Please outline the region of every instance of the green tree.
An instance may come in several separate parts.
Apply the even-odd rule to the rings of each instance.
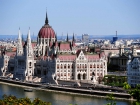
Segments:
[[[131,97],[132,95],[134,99],[136,99],[136,101],[134,103],[134,105],[140,105],[140,84],[138,84],[135,89],[129,91],[129,92],[131,95]]]
[[[3,95],[3,99],[0,99],[0,105],[53,105],[49,102],[45,102],[39,99],[40,98],[35,98],[33,101],[33,103],[29,98],[25,97],[27,98],[19,98],[19,99],[14,96],[10,95],[9,96],[5,95]]]
[[[128,90],[129,89],[132,87],[126,82],[123,83],[123,88]]]

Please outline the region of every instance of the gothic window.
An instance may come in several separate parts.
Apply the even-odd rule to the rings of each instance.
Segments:
[[[80,63],[80,68],[82,68],[81,64]]]
[[[77,64],[77,68],[79,68],[79,64]]]
[[[90,64],[90,68],[92,68],[92,64]]]
[[[74,65],[72,63],[72,68],[74,68]]]
[[[87,68],[87,65],[85,63],[85,68]]]
[[[100,67],[103,68],[102,64]]]
[[[94,68],[96,68],[96,65],[94,63]]]
[[[65,63],[64,68],[66,68],[66,64]]]
[[[84,68],[84,64],[83,63],[82,68]]]
[[[57,69],[59,69],[59,63],[57,66]]]
[[[31,62],[29,62],[29,66],[31,66]]]
[[[61,70],[63,67],[61,63],[61,65]]]
[[[70,68],[70,65],[68,63],[68,68]]]

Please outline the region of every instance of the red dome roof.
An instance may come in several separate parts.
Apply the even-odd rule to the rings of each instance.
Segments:
[[[45,24],[40,30],[38,34],[39,38],[55,38],[55,33],[51,26],[49,24]]]

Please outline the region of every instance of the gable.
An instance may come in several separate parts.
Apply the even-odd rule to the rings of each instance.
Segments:
[[[86,60],[86,58],[82,50],[81,49],[79,56],[78,54],[77,60]]]

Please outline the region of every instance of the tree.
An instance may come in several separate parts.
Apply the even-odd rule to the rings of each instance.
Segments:
[[[28,98],[27,97],[25,98],[19,98],[19,99],[14,96],[10,95],[9,96],[5,95],[3,95],[3,99],[0,99],[0,105],[53,105],[49,102],[45,102],[41,100],[38,98],[34,99],[33,102]]]
[[[127,90],[131,88],[131,86],[126,82],[123,83],[123,88]]]
[[[136,98],[136,102],[134,102],[134,105],[140,105],[140,89],[139,91],[140,87],[140,84],[138,84],[135,89],[134,89],[128,92],[131,94],[131,97],[132,95],[135,100]]]

